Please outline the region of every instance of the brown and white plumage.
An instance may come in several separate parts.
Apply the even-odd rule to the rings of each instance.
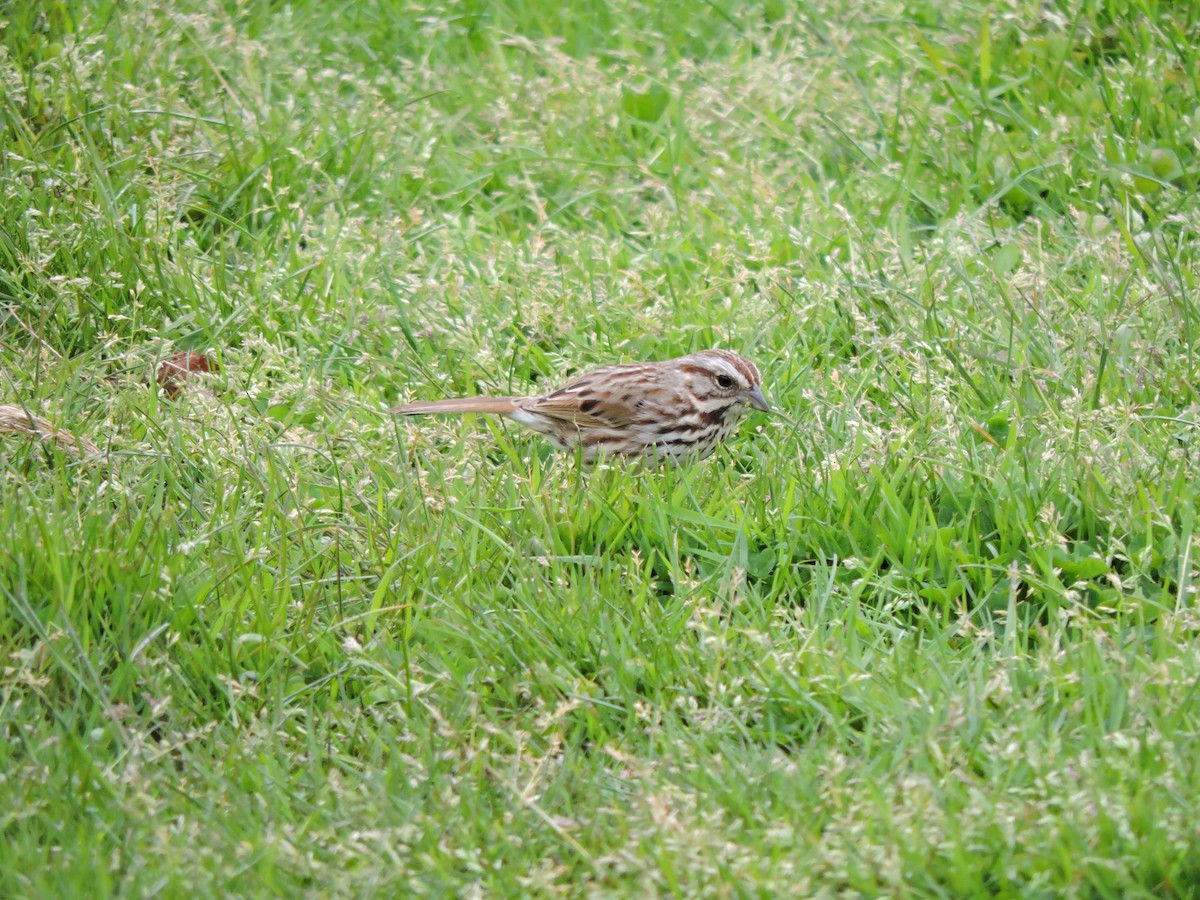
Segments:
[[[548,437],[560,449],[579,452],[587,463],[602,455],[677,459],[693,455],[703,459],[726,438],[748,407],[768,411],[757,366],[732,351],[712,349],[665,361],[616,365],[593,370],[549,393],[525,397],[475,397],[408,403],[391,410],[400,416],[433,413],[491,413],[504,415]]]

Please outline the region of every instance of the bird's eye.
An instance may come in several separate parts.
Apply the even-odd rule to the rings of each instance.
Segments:
[[[717,376],[716,382],[720,388],[728,389],[733,386],[733,380],[730,376],[722,374]]]

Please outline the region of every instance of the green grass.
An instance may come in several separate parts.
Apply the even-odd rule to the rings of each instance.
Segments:
[[[0,404],[20,405],[103,447],[90,459],[0,431],[0,892],[3,896],[488,894],[1200,897],[1200,615],[1196,614],[1200,334],[1200,19],[1190,3],[831,4],[670,2],[181,3],[0,4]],[[486,420],[394,420],[385,409],[406,398],[537,390],[586,367],[721,345],[756,359],[781,417],[753,416],[713,459],[681,469],[576,466],[516,427]],[[151,387],[157,363],[182,348],[206,352],[222,367],[172,399]]]

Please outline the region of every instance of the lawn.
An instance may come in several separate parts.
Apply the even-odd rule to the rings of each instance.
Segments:
[[[962,4],[680,0],[387,2],[50,1],[0,3],[0,406],[0,729],[0,896],[398,896],[402,895],[1200,897],[1200,613],[1196,612],[1200,434],[1200,7],[1163,0]],[[399,419],[386,410],[410,399],[541,392],[589,368],[719,346],[756,360],[775,414],[751,413],[719,452],[690,466],[582,465],[517,425],[483,416]],[[186,350],[212,371],[166,374],[162,364]]]

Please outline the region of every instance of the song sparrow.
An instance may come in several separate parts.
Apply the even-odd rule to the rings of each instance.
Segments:
[[[657,363],[634,363],[598,368],[549,393],[526,397],[474,397],[415,402],[395,407],[390,411],[403,415],[435,413],[492,413],[504,415],[548,437],[560,449],[579,452],[589,464],[599,455],[677,459],[693,455],[703,459],[728,435],[748,406],[768,412],[758,368],[750,361],[731,351],[712,349]]]

